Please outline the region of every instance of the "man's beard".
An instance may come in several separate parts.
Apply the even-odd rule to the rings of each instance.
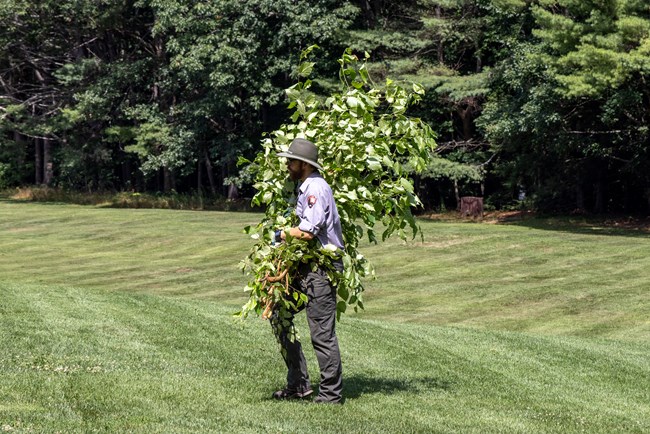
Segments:
[[[289,170],[289,175],[292,181],[299,181],[301,178],[301,174],[298,172]]]

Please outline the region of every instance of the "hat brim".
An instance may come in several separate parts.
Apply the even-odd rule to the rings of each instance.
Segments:
[[[291,159],[298,160],[305,162],[313,166],[319,170],[323,170],[323,168],[317,163],[313,161],[303,157],[294,154],[290,154],[285,152],[281,152],[276,155],[279,157],[283,157]]]

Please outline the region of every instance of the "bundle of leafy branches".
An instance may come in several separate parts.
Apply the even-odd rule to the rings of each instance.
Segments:
[[[244,318],[252,311],[266,318],[273,308],[280,314],[272,316],[279,326],[286,326],[289,313],[307,302],[307,296],[291,289],[291,280],[302,264],[325,266],[338,294],[337,319],[348,307],[363,308],[363,278],[375,275],[372,266],[358,249],[360,241],[367,236],[372,243],[379,241],[376,226],[381,227],[382,241],[394,234],[406,240],[409,232],[415,237],[420,230],[410,210],[420,204],[405,166],[421,170],[425,168],[435,145],[434,134],[426,123],[407,115],[408,107],[419,102],[424,92],[421,86],[411,83],[408,88],[389,79],[380,87],[373,82],[366,69],[367,53],[362,61],[348,49],[339,60],[341,90],[326,98],[320,98],[309,90],[313,82],[309,78],[315,64],[306,60],[317,46],[311,46],[302,53],[298,71],[299,81],[286,91],[290,101],[289,109],[295,109],[291,123],[283,125],[263,141],[263,149],[252,162],[244,160],[254,172],[256,193],[252,204],[266,208],[264,216],[258,225],[244,230],[257,241],[242,264],[242,270],[251,277],[245,289],[251,296],[238,315]],[[307,242],[289,237],[286,242],[275,245],[273,241],[275,230],[289,228],[298,224],[293,210],[296,202],[296,186],[287,176],[286,161],[276,154],[287,150],[293,138],[307,138],[319,146],[319,161],[323,168],[322,175],[332,188],[341,220],[345,249],[341,250],[331,245],[321,246],[317,239]],[[331,265],[334,259],[342,259],[345,271],[339,272]]]

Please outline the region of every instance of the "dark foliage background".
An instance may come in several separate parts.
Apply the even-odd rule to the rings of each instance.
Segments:
[[[487,206],[496,209],[529,208],[550,212],[643,213],[650,212],[650,152],[648,130],[650,103],[650,8],[641,0],[560,1],[488,0],[351,1],[335,0],[224,0],[202,1],[158,0],[44,0],[39,2],[10,0],[0,4],[0,188],[30,185],[47,185],[74,191],[171,192],[207,197],[252,196],[251,186],[236,162],[240,156],[252,157],[259,149],[264,132],[273,130],[288,119],[284,89],[293,83],[301,50],[315,43],[320,45],[314,90],[326,96],[337,83],[338,58],[346,47],[371,53],[370,71],[376,84],[388,78],[418,82],[427,89],[427,96],[411,113],[426,120],[438,134],[437,154],[425,172],[414,175],[419,194],[428,209],[456,209],[460,196],[483,196]]]

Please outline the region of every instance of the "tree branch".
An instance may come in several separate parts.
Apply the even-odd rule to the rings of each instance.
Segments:
[[[488,142],[471,139],[470,140],[458,141],[454,140],[440,143],[438,143],[434,151],[436,154],[440,154],[446,151],[457,149],[475,149],[488,146]]]
[[[627,130],[620,130],[598,131],[589,131],[591,130],[583,131],[569,130],[565,130],[566,133],[580,135],[588,135],[609,134],[619,134],[625,132],[627,132]]]

